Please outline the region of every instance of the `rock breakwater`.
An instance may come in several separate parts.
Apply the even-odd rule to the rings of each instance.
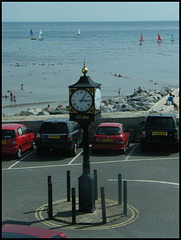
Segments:
[[[162,98],[167,95],[174,90],[169,88],[165,88],[162,90],[153,90],[155,89],[144,90],[140,87],[136,90],[135,88],[133,94],[127,96],[123,95],[112,97],[107,98],[103,100],[102,99],[101,107],[101,111],[104,112],[115,112],[134,111],[145,111],[149,110],[152,106]],[[46,115],[65,114],[69,114],[69,106],[58,105],[55,109],[51,109],[49,104],[48,107],[44,108],[45,109],[39,108],[30,108],[30,107],[25,111],[21,111],[21,112],[17,114],[13,114],[13,116],[20,116],[41,115]],[[12,116],[12,114],[8,114],[4,115],[3,113],[3,116]]]

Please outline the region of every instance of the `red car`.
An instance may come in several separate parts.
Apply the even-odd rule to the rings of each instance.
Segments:
[[[32,130],[30,130],[24,125],[22,124],[9,123],[5,124],[2,124],[2,153],[5,154],[10,154],[15,155],[19,158],[20,158],[23,152],[30,148],[34,149],[36,148],[35,137],[35,136]]]
[[[125,130],[123,124],[121,123],[101,123],[98,127],[93,137],[92,146],[92,151],[94,152],[97,150],[105,149],[117,150],[122,151],[120,152],[125,153],[125,149],[128,145],[129,147],[129,139],[130,133]]]
[[[2,228],[2,238],[67,238],[66,234],[58,231],[42,228],[31,226],[22,225],[12,224],[4,224]]]

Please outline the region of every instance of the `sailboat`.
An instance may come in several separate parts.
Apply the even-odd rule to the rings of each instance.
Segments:
[[[162,42],[161,38],[158,32],[158,37],[157,42],[160,43]]]
[[[44,38],[42,30],[40,28],[39,36],[39,40],[43,40]]]
[[[171,38],[170,41],[174,41],[173,36],[173,34],[171,34]]]
[[[77,35],[82,35],[80,33],[80,29],[78,29]]]
[[[141,37],[139,41],[142,42],[144,41],[142,33],[141,32]]]
[[[36,40],[35,36],[34,38],[33,36],[33,32],[31,28],[30,31],[31,40]]]

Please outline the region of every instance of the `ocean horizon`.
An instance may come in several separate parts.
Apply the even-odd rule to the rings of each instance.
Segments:
[[[22,110],[26,110],[28,105],[33,106],[41,106],[46,107],[49,102],[52,107],[62,104],[68,104],[68,86],[78,81],[82,75],[81,71],[84,59],[88,70],[87,76],[90,76],[93,81],[98,82],[102,84],[102,97],[116,96],[120,88],[122,94],[127,95],[131,93],[140,86],[143,89],[163,89],[164,87],[179,88],[179,21],[143,21],[127,22],[12,22],[2,22],[2,96],[7,94],[8,98],[2,98],[2,113],[16,113]],[[12,89],[16,97],[16,103],[10,101],[9,93]],[[44,37],[44,41],[38,41],[39,30],[42,29]],[[157,43],[158,32],[162,39],[162,43]],[[30,29],[33,31],[33,36],[37,40],[31,40]],[[139,40],[142,32],[144,41],[140,44]],[[175,41],[170,41],[172,33]],[[81,35],[76,35],[79,28]],[[21,83],[24,87],[23,92],[21,89]]]

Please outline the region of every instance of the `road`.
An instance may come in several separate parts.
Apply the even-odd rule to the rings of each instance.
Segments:
[[[102,231],[101,227],[70,228],[54,225],[47,225],[45,221],[37,218],[36,213],[38,208],[47,203],[47,176],[52,176],[53,190],[53,201],[66,199],[66,171],[70,169],[71,179],[71,187],[75,187],[78,193],[78,178],[82,173],[82,149],[79,148],[77,156],[73,158],[69,157],[65,154],[49,154],[40,158],[36,154],[36,150],[24,153],[20,161],[9,156],[3,156],[2,165],[2,224],[9,223],[31,225],[46,228],[55,229],[66,233],[69,238],[135,238],[175,238],[179,237],[179,153],[173,153],[166,149],[154,150],[144,153],[141,151],[140,144],[131,144],[124,155],[120,155],[114,152],[101,152],[94,156],[90,149],[91,173],[96,168],[98,177],[98,188],[105,187],[105,198],[117,201],[117,182],[118,174],[121,173],[123,180],[127,180],[128,186],[128,204],[134,208],[138,213],[137,219],[128,223],[121,225],[117,222],[107,225]]]

